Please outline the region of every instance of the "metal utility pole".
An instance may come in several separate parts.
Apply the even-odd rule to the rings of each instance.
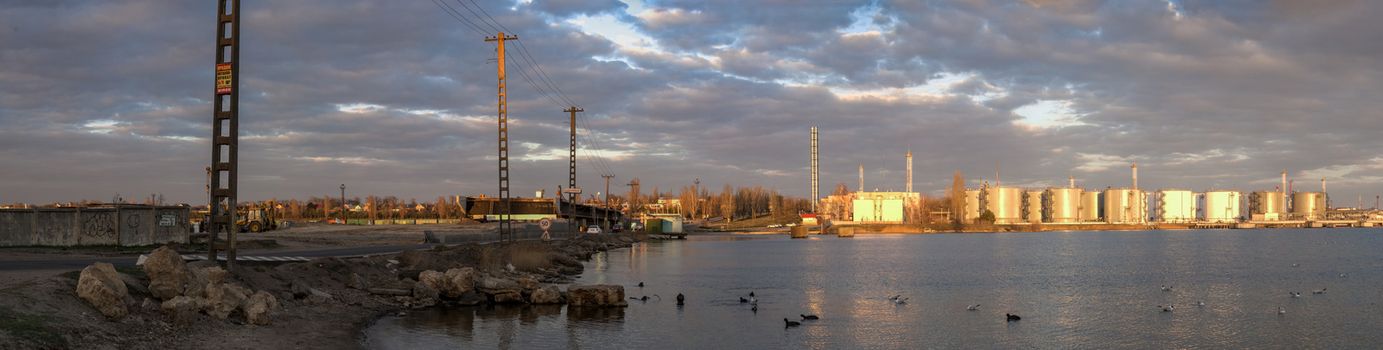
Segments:
[[[518,40],[517,36],[507,36],[502,32],[498,32],[497,36],[484,38],[486,42],[496,42],[497,76],[498,156],[498,170],[499,184],[498,188],[499,234],[501,241],[513,239],[509,182],[508,136],[507,103],[505,59],[505,40]]]
[[[580,193],[578,190],[576,177],[577,171],[576,163],[577,159],[577,143],[576,112],[584,112],[584,109],[572,105],[570,108],[564,110],[564,112],[568,112],[570,117],[570,138],[569,161],[569,182],[568,189],[572,191],[570,195],[571,201],[574,205],[579,197]]]
[[[217,8],[217,28],[213,111],[212,164],[209,216],[208,258],[215,262],[217,258],[217,237],[222,232],[226,233],[227,247],[227,270],[235,271],[236,247],[236,212],[238,188],[238,105],[239,59],[240,0],[219,0]]]
[[[605,179],[604,206],[603,216],[604,228],[602,229],[611,229],[610,225],[608,215],[610,208],[609,194],[610,180],[616,176],[612,175],[600,175]]]
[[[341,203],[342,207],[341,218],[341,224],[347,224],[346,212],[346,208],[345,191],[346,187],[345,183],[340,185],[341,195]]]
[[[811,197],[811,207],[814,214],[817,210],[817,203],[819,200],[819,169],[818,136],[818,129],[814,124],[810,130],[810,139],[811,155],[810,159],[811,171],[810,177],[811,183],[811,187],[810,191]]]

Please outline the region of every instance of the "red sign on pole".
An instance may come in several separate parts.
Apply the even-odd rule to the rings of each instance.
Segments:
[[[227,94],[232,92],[232,66],[228,63],[223,64],[217,64],[216,69],[216,94]]]

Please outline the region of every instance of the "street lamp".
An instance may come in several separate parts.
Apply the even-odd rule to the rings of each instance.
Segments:
[[[341,223],[346,225],[346,213],[345,206],[346,204],[344,192],[345,192],[346,186],[345,184],[340,184],[342,212],[341,215]]]

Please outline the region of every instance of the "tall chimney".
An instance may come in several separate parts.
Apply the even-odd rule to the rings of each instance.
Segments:
[[[1136,191],[1138,188],[1138,175],[1136,162],[1132,163],[1131,167],[1132,171],[1132,189]]]
[[[1285,195],[1287,188],[1287,182],[1286,177],[1288,172],[1284,169],[1281,174],[1281,179],[1282,184],[1280,188],[1281,192],[1283,190]]]
[[[1077,187],[1075,185],[1074,177],[1068,175],[1069,187],[1069,188],[1073,188]]]
[[[864,173],[862,164],[860,164],[859,167],[859,179],[858,188],[857,192],[864,192]]]
[[[909,148],[906,155],[906,177],[905,192],[909,193],[913,192],[913,168],[912,163],[913,157]]]

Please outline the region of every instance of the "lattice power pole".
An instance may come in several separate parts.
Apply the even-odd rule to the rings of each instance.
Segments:
[[[500,218],[499,227],[500,241],[513,240],[510,193],[508,148],[507,103],[505,59],[505,40],[518,40],[517,36],[507,36],[502,32],[498,32],[496,37],[486,37],[485,42],[496,42],[497,72],[498,82],[497,86],[498,146],[498,174],[499,178],[498,209]]]
[[[209,221],[208,258],[215,262],[217,258],[217,237],[222,232],[226,233],[227,247],[227,269],[234,271],[236,255],[236,218],[238,166],[238,105],[239,59],[239,0],[219,0],[217,10],[216,62],[213,119],[211,190],[209,208]]]
[[[577,147],[576,112],[584,112],[584,110],[575,106],[570,107],[563,112],[568,112],[570,116],[570,137],[569,160],[569,182],[568,191],[572,191],[569,196],[572,207],[568,222],[569,230],[574,233],[575,227],[575,208],[580,195],[579,187],[577,187],[576,172]]]

